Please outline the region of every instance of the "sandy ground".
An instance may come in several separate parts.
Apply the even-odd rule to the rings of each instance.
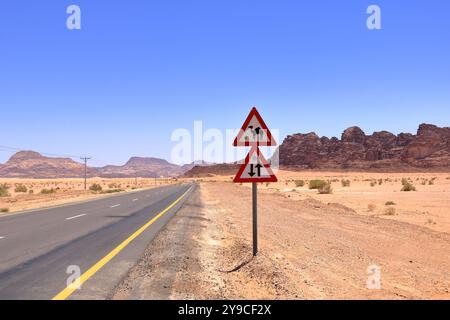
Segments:
[[[98,192],[94,192],[90,190],[84,190],[84,179],[5,179],[0,179],[0,186],[7,186],[7,196],[0,196],[0,215],[27,210],[65,204],[73,202],[82,201],[110,195],[109,191],[116,190],[122,192],[128,192],[141,189],[157,187],[172,183],[176,183],[176,181],[171,179],[147,179],[143,178],[131,179],[108,179],[96,178],[88,179],[88,188],[94,184],[98,184],[102,187],[102,191]],[[53,190],[53,192],[45,194],[41,193],[43,189],[48,190]],[[18,186],[26,187],[19,192]]]
[[[279,171],[277,175],[279,183],[259,184],[257,189],[261,192],[281,193],[291,200],[298,200],[315,199],[327,203],[338,203],[355,210],[357,214],[368,216],[378,216],[388,219],[407,222],[430,228],[434,230],[450,233],[450,173],[376,173],[354,172],[323,172],[305,171],[301,172]],[[317,190],[309,190],[308,182],[315,179],[320,179],[331,182],[333,194],[318,194]],[[402,186],[401,181],[404,177],[409,179],[416,188],[417,192],[401,192]],[[211,178],[200,179],[204,181],[216,182],[232,180],[233,176],[218,176]],[[395,214],[387,216],[386,211],[389,207],[393,207]],[[295,181],[303,180],[305,184],[303,187],[296,187]],[[350,187],[342,186],[341,180],[350,180]],[[394,206],[386,206],[386,202],[395,202]],[[251,188],[250,184],[243,184],[244,187]]]
[[[367,187],[368,182],[356,181],[349,187],[356,193],[367,192],[368,197],[352,198],[347,194],[347,189],[334,195],[321,195],[320,202],[310,190],[290,192],[282,191],[275,186],[286,187],[285,181],[265,187],[259,192],[259,229],[260,251],[256,258],[251,258],[251,194],[249,186],[217,181],[229,178],[221,178],[213,182],[203,182],[177,215],[149,246],[142,258],[110,297],[114,299],[310,299],[450,299],[450,233],[437,230],[434,224],[425,224],[413,217],[411,223],[407,222],[410,201],[421,202],[411,194],[389,191],[401,189],[398,181],[383,187]],[[434,205],[428,210],[436,215],[437,225],[445,230],[445,217],[438,215],[440,204],[432,202],[442,196],[444,207],[448,201],[448,194],[440,196],[440,184],[447,185],[445,177],[438,177],[438,183],[417,190],[416,197],[428,190],[433,200],[423,204],[415,210],[423,210],[423,206]],[[393,217],[380,214],[365,212],[365,204],[375,201],[381,207],[386,200],[398,201],[399,215]],[[380,279],[380,289],[368,289],[367,281],[374,278]],[[353,204],[354,208],[348,207],[344,203]]]

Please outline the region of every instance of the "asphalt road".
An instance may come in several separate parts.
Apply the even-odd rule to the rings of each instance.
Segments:
[[[196,185],[177,185],[118,195],[87,202],[0,217],[0,299],[51,299],[55,298],[70,299],[106,299],[114,288],[138,260],[145,248],[182,205],[194,189]],[[81,289],[69,288],[70,280],[81,279]]]

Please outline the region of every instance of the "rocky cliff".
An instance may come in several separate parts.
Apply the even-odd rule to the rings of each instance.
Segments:
[[[403,133],[396,135],[386,131],[375,132],[371,135],[367,135],[358,127],[352,127],[345,130],[340,139],[336,138],[319,137],[314,133],[290,135],[284,140],[279,149],[280,166],[303,169],[398,169],[419,168],[423,169],[432,168],[450,168],[450,128],[442,128],[428,124],[421,124],[416,135],[408,133]]]

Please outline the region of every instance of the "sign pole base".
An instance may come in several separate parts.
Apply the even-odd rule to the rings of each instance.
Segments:
[[[253,207],[253,256],[256,256],[258,251],[257,231],[257,183],[253,181],[252,185],[252,189]]]

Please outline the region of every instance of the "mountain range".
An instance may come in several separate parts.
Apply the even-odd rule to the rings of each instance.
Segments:
[[[84,164],[79,163],[69,158],[61,158],[47,157],[32,151],[22,151],[15,154],[4,164],[0,164],[0,177],[17,178],[72,178],[84,176]],[[132,157],[127,163],[121,166],[108,165],[101,168],[87,167],[87,175],[91,177],[95,176],[109,178],[143,177],[147,178],[160,177],[173,177],[178,176],[191,169],[195,164],[191,164],[180,166],[172,164],[165,160],[156,158],[138,157]]]
[[[279,157],[280,168],[295,170],[310,169],[378,170],[420,170],[435,169],[450,170],[450,128],[446,127],[442,128],[431,124],[420,124],[416,134],[402,133],[395,135],[387,131],[379,131],[367,136],[360,127],[350,127],[343,132],[340,138],[319,137],[316,133],[296,134],[287,136],[277,150]],[[206,176],[213,174],[232,174],[237,171],[238,165],[234,164],[223,164],[193,163],[181,166],[170,163],[163,159],[144,157],[132,157],[127,163],[121,166],[108,165],[100,168],[88,167],[87,174],[91,177],[95,176],[109,178],[142,177],[173,177],[183,175],[187,177]],[[5,164],[0,164],[0,177],[33,178],[63,178],[82,177],[84,173],[84,165],[69,158],[61,158],[47,157],[32,151],[21,151],[12,156]]]

